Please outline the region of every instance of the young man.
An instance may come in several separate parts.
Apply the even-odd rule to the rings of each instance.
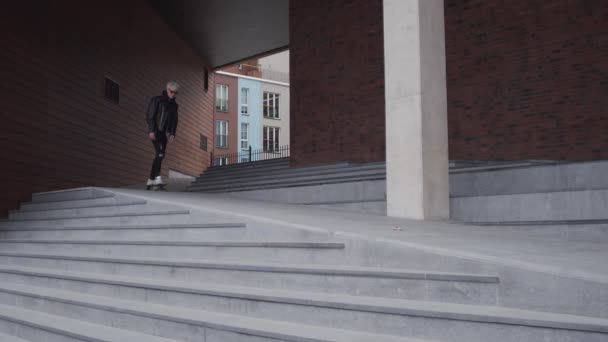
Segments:
[[[178,105],[175,100],[179,86],[177,82],[167,82],[166,89],[161,95],[151,98],[148,108],[146,118],[148,129],[148,135],[154,146],[155,154],[149,178],[147,182],[147,187],[155,185],[165,185],[160,175],[162,161],[166,155],[167,141],[172,142],[175,137],[178,121]]]

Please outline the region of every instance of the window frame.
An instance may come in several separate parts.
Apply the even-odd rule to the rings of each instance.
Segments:
[[[224,84],[218,84],[220,83],[216,84],[216,102],[215,104],[217,113],[218,112],[228,112],[229,110],[229,86]],[[225,95],[225,99],[224,97],[223,95]]]
[[[228,148],[228,120],[224,120],[218,119],[216,120],[215,121],[215,147],[218,148]],[[224,128],[225,134],[222,134],[222,128]],[[224,137],[224,143],[222,146],[222,137]]]

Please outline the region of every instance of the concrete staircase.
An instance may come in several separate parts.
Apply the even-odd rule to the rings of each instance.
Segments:
[[[0,341],[195,341],[214,342],[309,341],[378,342],[417,341],[506,342],[525,341],[596,342],[608,340],[608,283],[571,278],[405,248],[398,248],[371,241],[340,237],[283,226],[279,223],[242,217],[206,208],[197,209],[148,197],[146,193],[92,188],[35,194],[31,200],[0,223]]]
[[[359,211],[382,214],[386,213],[385,192],[386,167],[384,162],[360,164],[346,163],[337,163],[310,167],[290,168],[288,162],[288,158],[284,158],[244,164],[237,164],[209,169],[188,187],[188,191],[212,193],[229,193],[241,198],[262,200],[321,207]]]

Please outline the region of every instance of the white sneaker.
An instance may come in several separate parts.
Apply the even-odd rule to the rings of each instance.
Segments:
[[[150,186],[154,184],[154,180],[150,179],[148,179],[147,182],[146,186]]]
[[[163,182],[161,176],[158,176],[154,179],[153,184],[154,185],[164,185],[167,184]]]

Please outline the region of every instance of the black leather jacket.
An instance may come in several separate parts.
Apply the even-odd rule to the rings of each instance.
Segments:
[[[178,105],[174,99],[169,99],[165,90],[162,95],[151,98],[147,109],[146,118],[148,129],[148,133],[155,132],[167,132],[175,137],[178,120]]]

